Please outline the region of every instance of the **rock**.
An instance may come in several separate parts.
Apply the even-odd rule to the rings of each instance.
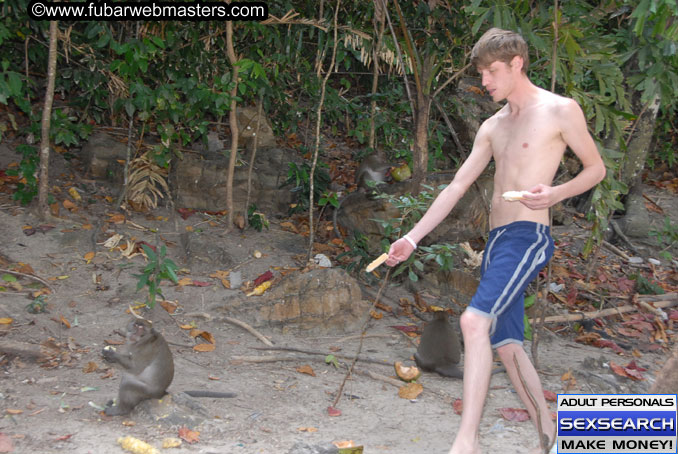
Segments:
[[[487,96],[483,92],[479,78],[465,77],[459,80],[457,96],[458,94],[458,98],[460,111],[456,119],[462,123],[464,127],[460,128],[459,132],[465,142],[472,143],[477,132],[483,121],[491,116],[501,108],[501,104],[494,102]],[[464,132],[468,133],[468,137],[464,137]]]
[[[239,145],[245,147],[248,151],[253,149],[255,135],[257,128],[257,114],[258,108],[255,106],[238,107],[237,113],[238,127],[240,135],[240,140]],[[259,126],[259,134],[257,144],[257,149],[271,148],[276,146],[276,140],[271,126],[265,115],[262,115]]]
[[[105,180],[122,186],[124,166],[120,161],[125,161],[127,154],[127,145],[115,139],[111,136],[104,132],[95,132],[89,139],[82,149],[82,154],[87,165],[87,169],[93,178],[99,180]]]
[[[182,159],[173,159],[170,170],[169,185],[177,207],[209,211],[220,211],[225,209],[228,158],[224,153],[227,147],[216,133],[209,133],[207,139],[207,149],[203,143],[192,144],[194,152],[185,152]],[[260,211],[274,214],[286,214],[295,197],[289,188],[281,188],[287,178],[289,163],[302,161],[295,150],[276,148],[272,130],[265,120],[260,133],[257,153],[252,174],[250,202],[256,204]],[[94,179],[108,181],[122,186],[124,166],[120,163],[125,161],[127,154],[127,145],[115,139],[104,132],[94,133],[83,147],[82,152],[89,172]],[[246,209],[250,147],[241,158],[246,164],[235,168],[233,197],[236,210],[243,213]],[[243,134],[249,140],[253,139],[254,130],[249,128],[252,120],[256,121],[256,111],[251,108],[243,108],[238,116],[243,124]]]
[[[160,424],[167,427],[185,426],[192,430],[198,426],[208,418],[209,414],[206,408],[198,401],[182,392],[174,394],[167,394],[161,399],[150,399],[143,401],[137,405],[133,411],[134,419],[141,419],[147,421],[152,424]]]
[[[332,266],[331,260],[325,255],[323,254],[316,254],[314,257],[314,261],[318,266],[326,268],[331,268]]]
[[[180,242],[183,252],[183,263],[194,272],[210,271],[216,269],[226,269],[233,265],[234,260],[226,247],[221,246],[215,240],[214,235],[209,233],[189,232],[184,232],[180,234]]]
[[[488,175],[483,175],[478,180],[477,184],[472,185],[445,220],[439,225],[423,240],[422,244],[427,245],[437,243],[457,243],[475,239],[486,234],[488,230],[489,220],[489,202],[492,196],[492,178]],[[400,216],[399,211],[385,199],[373,197],[361,192],[354,192],[344,198],[337,216],[337,221],[351,237],[353,231],[360,231],[368,237],[368,245],[372,253],[382,250],[380,244],[385,231],[378,220],[388,220],[395,219]],[[439,193],[438,186],[449,183],[453,177],[453,172],[440,172],[427,176],[426,184],[435,188],[434,195]],[[411,192],[411,182],[404,182],[390,185],[384,187],[384,192],[395,195],[401,195]]]
[[[170,182],[176,206],[208,211],[222,211],[225,207],[227,184],[228,159],[224,155],[205,156],[198,154],[185,154],[183,159],[174,163],[170,175]],[[255,158],[250,199],[250,203],[256,204],[259,211],[276,214],[286,213],[295,196],[288,188],[280,188],[286,180],[290,162],[297,162],[299,158],[294,150],[276,148],[260,149]],[[244,212],[247,195],[248,177],[248,165],[243,165],[235,168],[233,186],[233,200],[237,211]],[[249,163],[249,157],[244,154],[243,159]]]
[[[287,454],[338,454],[340,449],[330,443],[312,445],[308,443],[299,441],[294,444]]]
[[[229,297],[216,309],[230,316],[245,321],[255,327],[264,327],[286,333],[294,333],[300,335],[340,334],[354,331],[360,328],[370,303],[362,300],[361,290],[357,281],[340,268],[318,268],[305,273],[298,273],[287,275],[262,296],[247,297],[243,296]]]
[[[433,294],[449,296],[459,303],[464,304],[468,304],[475,293],[477,289],[479,282],[478,278],[479,272],[475,274],[465,270],[456,268],[448,271],[440,271],[423,273],[423,277],[418,284],[410,284],[421,290],[431,291]]]

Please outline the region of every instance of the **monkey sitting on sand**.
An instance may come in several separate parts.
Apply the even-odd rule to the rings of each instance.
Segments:
[[[122,371],[122,377],[119,389],[117,403],[109,402],[104,411],[106,415],[111,416],[125,415],[131,412],[133,408],[143,400],[154,398],[158,399],[164,396],[174,377],[174,366],[172,354],[164,337],[153,328],[151,322],[140,317],[136,317],[127,325],[126,342],[119,351],[109,345],[103,349],[102,354],[105,360],[112,363]],[[224,393],[204,391],[184,391],[191,397],[235,397],[235,393]]]
[[[420,344],[414,356],[416,364],[423,370],[435,372],[446,377],[463,378],[463,371],[458,367],[461,357],[461,346],[457,332],[453,326],[448,322],[448,311],[437,311],[434,315],[434,319],[426,325],[420,339]]]

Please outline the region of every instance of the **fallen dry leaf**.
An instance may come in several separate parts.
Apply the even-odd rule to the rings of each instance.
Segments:
[[[178,304],[179,303],[166,300],[164,300],[159,303],[162,308],[166,310],[169,314],[174,314],[178,308]]]
[[[404,399],[412,400],[417,398],[423,391],[423,386],[418,383],[408,383],[400,388],[398,392],[398,396]]]
[[[207,287],[213,285],[211,282],[207,282],[201,281],[193,280],[191,284],[190,285],[198,287]]]
[[[167,438],[163,440],[162,444],[162,448],[165,449],[176,448],[181,446],[182,442],[180,439],[176,438]]]
[[[557,400],[557,394],[551,391],[545,390],[543,390],[543,393],[546,400],[552,402],[556,402]]]
[[[209,332],[195,328],[194,328],[190,331],[189,335],[194,338],[200,337],[204,339],[208,342],[214,344],[215,342],[214,336]]]
[[[260,285],[254,288],[254,290],[246,294],[248,295],[245,296],[258,296],[263,295],[265,291],[271,287],[272,283],[272,281],[268,281],[264,282]]]
[[[189,430],[188,428],[184,426],[179,429],[178,434],[180,438],[188,443],[192,444],[198,442],[199,440],[199,436],[200,432],[196,431]]]
[[[213,278],[220,279],[220,280],[226,278],[230,275],[230,271],[229,271],[218,270],[208,276]]]
[[[77,190],[73,187],[70,187],[68,191],[69,195],[77,202],[80,202],[82,199],[80,195]]]
[[[18,415],[23,413],[23,410],[19,409],[8,409],[10,408],[6,409],[6,413],[12,415]]]
[[[453,408],[454,412],[458,415],[461,415],[463,410],[463,403],[462,399],[455,399],[455,400],[453,403]]]
[[[371,310],[370,313],[370,315],[373,319],[378,320],[382,319],[384,315],[383,313],[377,312],[373,310]]]
[[[182,286],[187,286],[192,284],[193,282],[193,280],[189,277],[185,277],[178,280],[177,285]]]
[[[303,365],[298,367],[297,367],[296,371],[300,373],[306,374],[315,377],[316,375],[311,366],[309,365]]]
[[[95,257],[96,253],[92,251],[88,252],[82,257],[87,261],[85,262],[89,263]]]
[[[0,433],[0,453],[10,453],[14,451],[13,443],[12,442],[11,438],[7,435],[3,433]]]
[[[318,432],[318,428],[312,427],[299,427],[297,430],[300,432],[304,432],[313,433]]]
[[[518,422],[522,422],[526,421],[530,419],[529,414],[526,409],[514,408],[500,408],[499,411],[503,418],[509,421]]]
[[[21,273],[26,274],[34,274],[34,270],[33,269],[30,265],[25,263],[19,262],[15,268],[14,270]]]
[[[342,413],[340,409],[337,408],[332,406],[328,406],[327,409],[328,416],[335,417],[341,416]]]
[[[67,199],[62,202],[63,207],[72,212],[74,212],[78,210],[78,206],[69,200]]]
[[[83,372],[86,373],[90,373],[94,372],[98,370],[98,366],[95,362],[91,361],[87,363],[87,365],[83,368]]]
[[[254,281],[253,285],[256,287],[270,280],[274,277],[271,271],[269,270],[257,277]]]
[[[72,328],[71,327],[71,325],[69,321],[62,315],[60,317],[60,322],[68,329]]]
[[[195,351],[202,352],[210,352],[214,351],[216,346],[214,344],[202,343],[203,344],[198,344],[193,347],[194,352]]]
[[[641,373],[641,371],[647,370],[643,368],[639,368],[636,364],[635,361],[631,361],[627,366],[622,366],[618,364],[613,361],[610,361],[610,369],[616,374],[623,377],[629,378],[633,380],[638,381],[645,380]]]
[[[13,323],[13,319],[11,318],[0,318],[0,325],[3,324],[8,325]]]

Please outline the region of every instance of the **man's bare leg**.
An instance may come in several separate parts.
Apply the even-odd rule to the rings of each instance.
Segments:
[[[484,405],[490,381],[492,362],[492,351],[489,336],[489,331],[491,319],[466,310],[461,316],[460,323],[464,340],[463,410],[459,430],[449,454],[479,454],[480,450],[478,438],[478,431]]]
[[[513,385],[529,414],[533,423],[537,427],[537,411],[532,401],[525,388],[529,389],[529,393],[534,399],[538,405],[542,431],[549,439],[549,445],[554,441],[555,425],[551,417],[551,412],[548,407],[544,397],[543,390],[540,379],[534,367],[522,346],[518,344],[510,343],[496,349],[505,367],[511,381]],[[519,372],[515,363],[514,357],[516,358],[519,366]],[[520,378],[519,373],[525,382],[524,386]],[[542,452],[539,449],[535,452]]]

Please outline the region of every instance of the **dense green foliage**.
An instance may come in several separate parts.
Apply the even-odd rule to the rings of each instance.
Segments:
[[[583,108],[610,172],[591,198],[596,229],[593,240],[599,238],[612,211],[622,208],[620,197],[627,189],[621,174],[629,140],[639,116],[655,98],[661,101],[656,133],[661,139],[649,162],[675,164],[673,115],[677,108],[678,72],[678,7],[674,0],[579,0],[560,2],[556,22],[553,2],[489,0],[456,1],[387,3],[397,40],[386,25],[379,62],[382,70],[376,94],[370,92],[379,11],[374,2],[342,1],[336,66],[327,88],[323,121],[327,132],[347,136],[366,147],[370,126],[370,102],[375,98],[378,108],[375,116],[376,144],[393,158],[411,161],[415,132],[413,113],[400,73],[398,53],[405,55],[409,82],[434,98],[451,117],[461,116],[455,82],[442,86],[448,78],[466,64],[468,53],[475,40],[490,26],[515,29],[527,37],[531,50],[530,78],[545,89],[555,83],[556,92],[575,98]],[[56,98],[52,121],[52,142],[72,149],[98,125],[133,126],[139,135],[157,138],[152,155],[160,166],[170,166],[191,142],[205,140],[208,131],[221,125],[230,107],[233,71],[226,55],[225,23],[214,22],[78,22],[61,22]],[[236,22],[234,38],[239,61],[238,104],[249,104],[260,97],[279,137],[292,133],[311,121],[319,98],[318,58],[327,59],[333,44],[329,27],[333,3],[326,5],[319,19],[319,2],[306,0],[276,0],[268,2],[269,15],[281,18],[294,9],[299,15],[279,23]],[[47,60],[46,23],[27,19],[26,0],[5,0],[0,21],[0,138],[37,135]],[[433,108],[428,123],[429,170],[441,163],[443,143],[453,141],[448,128]],[[36,149],[22,148],[25,158],[17,172],[25,178],[16,197],[26,204],[35,194]],[[303,189],[303,166],[290,171],[295,187]],[[451,162],[461,162],[459,149]]]

